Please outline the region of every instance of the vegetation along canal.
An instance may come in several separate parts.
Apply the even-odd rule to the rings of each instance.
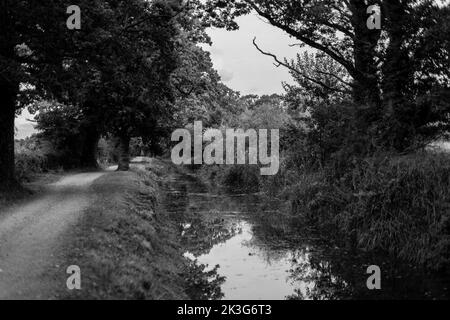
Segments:
[[[179,223],[180,231],[185,243],[185,256],[223,280],[218,282],[220,286],[220,297],[226,299],[379,299],[427,297],[431,299],[449,297],[449,282],[444,278],[426,276],[424,272],[399,261],[393,261],[381,255],[367,254],[359,252],[350,252],[320,240],[313,231],[303,230],[291,221],[290,208],[277,199],[269,199],[261,194],[236,194],[206,185],[191,171],[172,168],[164,180],[164,191],[163,208]],[[367,267],[373,264],[379,265],[383,273],[382,282],[382,290],[372,291],[367,288]]]

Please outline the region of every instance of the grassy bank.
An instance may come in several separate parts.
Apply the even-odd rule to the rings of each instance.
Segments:
[[[189,271],[189,264],[182,254],[182,247],[180,243],[178,228],[166,215],[158,212],[158,185],[155,177],[150,172],[140,171],[139,172],[111,173],[97,180],[93,186],[97,199],[85,215],[83,220],[75,232],[75,239],[73,247],[68,249],[73,253],[68,259],[70,263],[79,265],[82,271],[82,290],[69,294],[68,298],[99,299],[188,299],[189,279],[185,276]]]
[[[450,156],[442,153],[420,152],[415,154],[405,155],[382,155],[353,161],[344,172],[337,173],[336,167],[329,167],[309,172],[295,172],[295,183],[290,182],[287,186],[279,188],[277,195],[291,201],[292,210],[291,216],[299,228],[298,233],[303,233],[301,229],[316,230],[326,241],[338,246],[370,252],[380,252],[432,270],[445,270],[450,264]],[[265,189],[273,189],[270,184]]]
[[[242,186],[258,186],[259,190],[291,202],[292,211],[289,217],[266,217],[276,226],[279,220],[289,219],[290,229],[300,227],[297,233],[303,233],[304,229],[308,230],[315,229],[326,240],[338,246],[370,252],[382,252],[393,257],[433,270],[446,270],[450,264],[450,155],[445,153],[427,152],[419,152],[414,154],[404,155],[385,154],[363,159],[355,159],[347,164],[345,170],[330,165],[326,167],[309,171],[284,165],[286,159],[282,161],[280,173],[276,176],[266,178],[258,177],[257,173],[243,167],[202,169],[201,174],[232,188],[236,181]],[[282,228],[279,232],[286,233]]]

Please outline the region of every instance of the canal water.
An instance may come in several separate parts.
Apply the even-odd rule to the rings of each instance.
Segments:
[[[417,299],[449,299],[449,278],[444,276],[432,276],[408,265],[379,256],[353,252],[351,253],[318,240],[308,233],[292,230],[293,224],[289,215],[289,208],[285,202],[267,198],[260,194],[235,194],[206,186],[193,173],[171,169],[163,179],[165,194],[163,202],[164,209],[178,222],[185,247],[185,256],[225,279],[220,286],[223,299],[241,300],[246,299],[267,299],[271,300],[290,299]],[[366,283],[369,276],[366,269],[371,265],[378,265],[382,272],[381,284],[382,290],[369,290]]]

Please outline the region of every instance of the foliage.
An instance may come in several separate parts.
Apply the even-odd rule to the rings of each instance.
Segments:
[[[149,2],[136,0],[119,5],[113,1],[101,2],[82,2],[83,7],[90,8],[84,16],[83,32],[69,37],[65,46],[79,48],[64,60],[56,75],[51,78],[49,90],[62,102],[79,114],[77,118],[66,118],[75,126],[86,127],[93,136],[86,136],[87,142],[99,139],[100,135],[110,134],[121,137],[119,143],[127,145],[132,137],[140,139],[150,154],[161,154],[167,149],[171,131],[194,115],[198,116],[201,108],[207,109],[212,101],[219,100],[226,89],[218,83],[219,77],[213,68],[209,55],[196,44],[210,42],[205,32],[205,26],[195,16],[199,14],[189,3],[183,4],[179,1],[159,1]],[[49,123],[40,123],[47,131],[57,129],[54,127],[46,127]],[[39,107],[41,113],[48,111]],[[61,48],[61,56],[66,51]]]
[[[225,25],[231,28],[238,28],[234,20],[238,16],[254,11],[274,26],[300,41],[299,47],[308,46],[316,51],[320,59],[331,59],[335,63],[326,63],[329,70],[306,54],[295,62],[284,61],[262,49],[254,42],[259,51],[274,58],[277,64],[286,67],[297,77],[300,87],[316,89],[315,96],[320,97],[325,91],[351,95],[355,109],[354,116],[360,127],[366,127],[370,135],[369,140],[387,150],[405,151],[415,149],[440,136],[448,130],[449,108],[449,48],[450,41],[448,29],[449,25],[450,5],[444,4],[439,6],[436,2],[427,0],[346,1],[326,0],[305,1],[265,0],[238,0],[229,2],[218,0],[208,0],[205,6],[220,20],[226,19]],[[370,30],[366,24],[368,18],[367,9],[370,4],[380,6],[382,21],[382,30]],[[214,20],[209,22],[214,25]]]
[[[60,165],[66,168],[78,167],[82,166],[83,151],[89,137],[85,136],[89,133],[85,131],[85,126],[86,121],[80,109],[52,102],[43,102],[40,107],[41,111],[36,117],[37,123],[36,127],[40,132],[38,135],[39,139],[50,142],[55,151],[58,153],[58,158]]]
[[[225,277],[218,275],[219,266],[214,266],[216,267],[209,271],[207,266],[198,264],[197,261],[192,261],[188,266],[186,271],[187,277],[188,288],[186,292],[190,299],[197,300],[220,300],[224,295],[221,291],[221,286],[225,281]]]
[[[118,162],[118,157],[119,157],[117,149],[117,141],[114,139],[110,137],[101,137],[98,143],[98,160],[102,165],[107,166]]]
[[[226,129],[230,128],[247,130],[252,129],[256,130],[263,129],[279,129],[281,138],[280,145],[282,150],[290,148],[291,141],[287,133],[291,124],[291,118],[288,113],[282,97],[278,95],[264,96],[249,95],[235,98],[232,111],[224,110],[225,114],[220,125],[212,126],[221,130],[224,137],[226,136]],[[259,191],[261,186],[264,185],[260,172],[260,165],[246,165],[224,166],[204,166],[201,168],[202,176],[219,184],[226,186],[230,191],[237,192],[254,192]]]
[[[316,176],[311,182],[304,181],[297,186],[294,192],[296,212],[323,230],[335,230],[335,241],[343,237],[350,241],[355,240],[357,246],[366,250],[381,250],[415,263],[425,265],[432,269],[442,269],[450,262],[448,254],[450,242],[449,215],[450,191],[450,175],[449,156],[444,154],[423,154],[395,157],[387,155],[370,158],[352,164],[354,168],[337,181],[332,168],[325,170],[321,178]],[[354,235],[355,239],[348,239],[349,235]]]
[[[349,82],[349,76],[344,68],[328,56],[321,53],[311,53],[305,52],[302,54],[298,54],[296,60],[292,60],[289,64],[291,69],[290,73],[294,80],[295,85],[283,84],[286,91],[286,95],[285,99],[291,115],[297,119],[302,119],[307,111],[308,113],[319,104],[328,104],[337,103],[351,98],[348,89],[345,84],[340,79],[344,79]],[[317,82],[310,81],[313,77]],[[309,75],[307,79],[302,75]]]
[[[22,140],[17,140],[15,144],[15,158],[16,176],[19,181],[30,181],[34,175],[56,169],[59,169],[59,164],[61,163],[60,156],[56,150],[55,150],[50,142],[41,139],[36,135]]]

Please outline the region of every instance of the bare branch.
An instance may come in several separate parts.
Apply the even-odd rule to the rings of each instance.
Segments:
[[[358,76],[358,71],[354,68],[353,62],[349,61],[343,56],[340,53],[336,52],[329,47],[304,36],[301,32],[297,31],[282,23],[278,21],[268,13],[264,11],[259,7],[251,0],[243,0],[248,4],[261,16],[267,19],[272,25],[277,27],[281,29],[309,46],[319,50],[325,53],[333,59],[340,64],[354,77]]]
[[[287,63],[280,60],[279,60],[277,56],[271,53],[263,51],[258,45],[256,42],[256,36],[253,40],[253,43],[257,50],[261,53],[267,56],[271,57],[275,60],[276,64],[273,65],[278,66],[276,67],[282,66],[305,78],[306,79],[331,91],[345,93],[350,93],[350,91],[331,87],[319,80],[310,77],[296,69]]]

